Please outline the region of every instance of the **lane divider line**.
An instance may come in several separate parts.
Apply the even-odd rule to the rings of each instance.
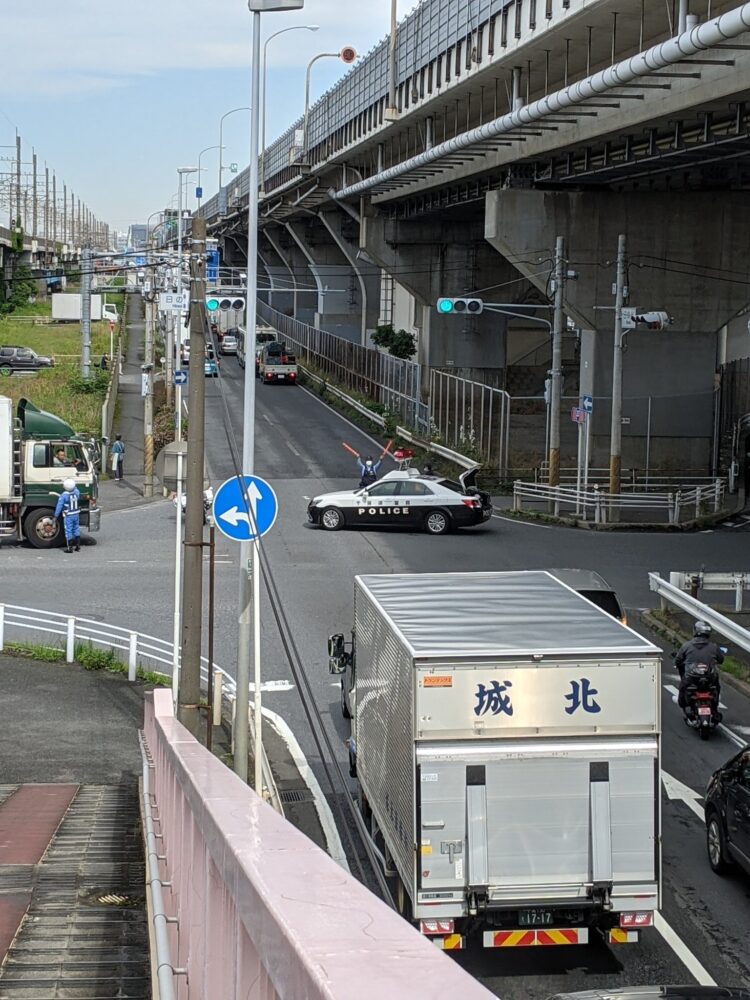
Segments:
[[[702,964],[664,918],[660,911],[655,911],[654,916],[654,926],[664,940],[695,979],[700,986],[717,986],[716,982]]]

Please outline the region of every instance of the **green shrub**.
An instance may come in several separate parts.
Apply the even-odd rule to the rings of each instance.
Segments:
[[[68,377],[68,386],[71,392],[76,395],[98,395],[103,401],[106,396],[109,386],[110,373],[97,368],[92,368],[89,376],[85,377],[75,368]]]
[[[121,672],[124,666],[118,658],[113,649],[95,649],[91,643],[87,645],[76,645],[74,654],[75,660],[87,670],[95,671],[106,670],[112,672]]]

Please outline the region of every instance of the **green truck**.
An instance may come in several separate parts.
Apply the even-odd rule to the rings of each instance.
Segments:
[[[100,528],[100,510],[98,503],[97,457],[95,443],[77,435],[67,422],[52,414],[39,409],[28,400],[21,398],[14,412],[13,400],[0,394],[0,538],[26,539],[35,549],[60,547],[64,542],[62,523],[53,515],[65,479],[73,479],[81,494],[80,525],[92,533]]]

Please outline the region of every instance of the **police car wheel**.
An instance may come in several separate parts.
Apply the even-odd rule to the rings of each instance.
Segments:
[[[320,523],[323,528],[330,531],[338,530],[343,527],[344,521],[341,511],[335,507],[328,507],[323,510],[320,517]]]
[[[426,515],[424,523],[425,531],[430,534],[437,535],[445,534],[450,530],[451,524],[449,516],[444,510],[433,510]]]

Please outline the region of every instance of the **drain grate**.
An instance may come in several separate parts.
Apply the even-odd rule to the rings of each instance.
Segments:
[[[282,803],[287,804],[309,802],[313,802],[314,798],[311,792],[307,789],[292,789],[279,792],[279,796]]]

